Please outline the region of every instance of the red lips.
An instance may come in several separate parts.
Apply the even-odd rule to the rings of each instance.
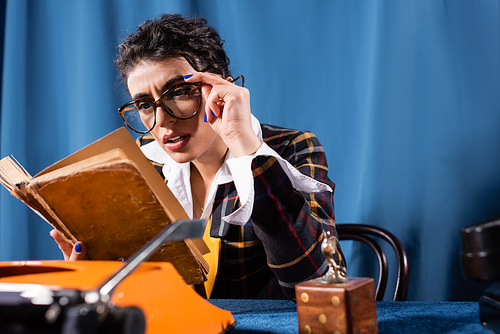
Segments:
[[[166,148],[172,151],[178,150],[181,149],[187,145],[190,139],[190,135],[187,133],[173,132],[169,134],[165,134],[162,138],[164,144]]]

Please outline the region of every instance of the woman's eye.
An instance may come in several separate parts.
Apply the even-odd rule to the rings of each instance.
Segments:
[[[191,99],[195,96],[199,96],[199,91],[197,87],[193,85],[186,85],[178,87],[177,87],[168,92],[166,96],[167,100],[176,99]]]
[[[187,95],[191,92],[191,89],[188,87],[183,87],[185,88],[180,88],[173,91],[171,95],[173,98]]]
[[[142,110],[147,110],[153,108],[153,103],[149,102],[139,102],[136,104],[136,108],[141,111]]]

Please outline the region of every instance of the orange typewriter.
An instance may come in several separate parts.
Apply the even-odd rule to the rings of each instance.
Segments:
[[[93,333],[230,333],[236,324],[230,312],[217,308],[201,297],[186,283],[169,262],[144,262],[165,242],[183,239],[197,238],[202,237],[206,222],[202,220],[182,220],[171,224],[139,251],[124,262],[110,261],[79,261],[75,262],[53,261],[24,261],[0,263],[0,333],[62,333],[66,334]]]

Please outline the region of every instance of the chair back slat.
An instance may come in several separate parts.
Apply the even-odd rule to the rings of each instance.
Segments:
[[[388,274],[388,267],[387,258],[381,247],[374,239],[367,236],[367,235],[379,238],[389,243],[395,252],[398,263],[398,267],[395,291],[394,292],[393,301],[402,301],[406,300],[409,283],[409,265],[407,253],[401,241],[392,233],[378,226],[362,224],[336,224],[337,232],[340,240],[353,240],[365,243],[373,250],[377,257],[379,264],[379,280],[377,284],[377,289],[376,296],[377,300],[382,300],[386,289]]]

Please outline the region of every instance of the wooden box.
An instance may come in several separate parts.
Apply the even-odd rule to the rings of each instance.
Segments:
[[[324,283],[316,279],[301,283],[296,285],[295,289],[296,293],[299,333],[304,334],[333,333],[335,334],[358,333],[378,333],[378,325],[377,320],[374,281],[372,278],[360,278],[350,277],[348,283]]]

